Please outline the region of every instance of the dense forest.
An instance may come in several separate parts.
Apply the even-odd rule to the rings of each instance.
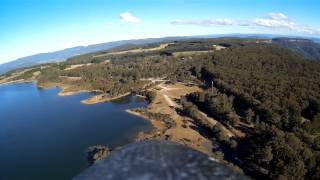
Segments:
[[[257,178],[290,179],[319,179],[320,165],[319,147],[320,143],[319,134],[320,130],[319,107],[320,98],[319,94],[320,84],[319,76],[320,64],[315,62],[305,60],[299,56],[287,50],[275,46],[264,45],[260,46],[249,46],[232,48],[212,55],[203,56],[204,63],[195,68],[195,74],[206,82],[209,87],[208,91],[191,94],[186,98],[200,109],[217,119],[222,123],[240,127],[243,123],[252,124],[254,128],[242,128],[247,135],[244,139],[236,139],[238,145],[231,147],[240,160],[240,165],[248,173]],[[214,87],[210,88],[212,82]]]
[[[218,39],[213,40],[193,40],[182,42],[175,42],[161,50],[145,53],[133,53],[118,55],[95,56],[104,52],[93,53],[71,58],[65,63],[47,65],[45,68],[37,68],[42,73],[36,78],[39,84],[48,82],[67,83],[90,90],[99,90],[112,95],[122,94],[129,91],[144,92],[150,84],[146,79],[151,78],[160,78],[169,80],[171,83],[182,82],[199,84],[205,91],[188,94],[182,101],[184,114],[192,118],[215,135],[214,139],[233,154],[233,158],[227,160],[241,167],[246,174],[257,179],[320,179],[320,63],[308,60],[292,51],[267,43],[258,43],[254,40],[236,39]],[[229,138],[221,132],[221,124],[232,129],[236,129],[246,136]],[[220,122],[215,126],[210,126],[194,109],[199,109]],[[176,55],[173,53],[184,51],[209,51],[201,54]],[[228,48],[218,51],[210,51],[215,43]],[[90,63],[75,69],[67,69],[72,66],[81,63]],[[76,81],[66,82],[64,77],[77,77]],[[153,44],[142,48],[157,47]],[[24,75],[30,77],[31,73]]]

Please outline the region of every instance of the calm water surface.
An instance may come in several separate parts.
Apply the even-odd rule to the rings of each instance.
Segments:
[[[0,86],[0,180],[21,179],[25,180],[30,179],[34,180],[41,179],[69,179],[80,172],[87,167],[86,154],[87,147],[99,144],[106,145],[110,147],[118,146],[131,142],[138,131],[149,131],[151,127],[149,122],[137,117],[127,114],[124,110],[130,108],[147,106],[146,102],[133,96],[129,96],[117,101],[88,106],[80,103],[81,100],[90,97],[91,93],[84,93],[72,96],[60,97],[56,94],[60,91],[56,88],[42,90],[38,89],[34,83],[25,83],[23,84],[13,84]]]

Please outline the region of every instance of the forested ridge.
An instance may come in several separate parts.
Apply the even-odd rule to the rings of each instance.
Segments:
[[[214,134],[211,140],[218,143],[232,153],[232,158],[224,158],[228,161],[241,167],[246,174],[257,179],[320,179],[320,63],[308,60],[292,51],[267,43],[258,43],[254,40],[225,39],[219,40],[176,42],[162,50],[145,53],[133,53],[121,55],[113,55],[96,58],[94,53],[75,57],[64,63],[47,65],[47,67],[37,69],[42,73],[36,78],[39,84],[48,82],[67,83],[88,90],[99,90],[112,95],[119,95],[129,91],[138,92],[143,92],[151,85],[147,78],[160,78],[168,80],[172,83],[178,82],[193,83],[203,86],[204,91],[189,94],[182,99],[183,113],[199,122],[199,126],[206,128]],[[199,54],[174,55],[175,52],[190,51],[210,51],[215,43],[228,48],[217,51],[211,51]],[[220,122],[215,126],[211,126],[197,113],[196,108]],[[221,130],[220,124],[245,135],[228,137]],[[74,69],[67,69],[73,64],[90,63]],[[64,77],[78,77],[72,81],[66,81]],[[153,43],[150,47],[156,47]]]
[[[196,70],[197,75],[206,81],[209,86],[212,81],[214,88],[202,93],[191,94],[186,98],[210,115],[231,126],[241,126],[241,123],[253,124],[255,128],[246,128],[242,130],[248,135],[241,139],[236,139],[238,145],[231,147],[241,161],[239,164],[255,178],[292,179],[318,179],[320,169],[319,142],[319,105],[320,99],[319,94],[320,82],[319,77],[320,67],[319,63],[308,61],[289,51],[275,46],[265,45],[261,46],[254,46],[238,47],[223,51],[203,58],[208,60]]]

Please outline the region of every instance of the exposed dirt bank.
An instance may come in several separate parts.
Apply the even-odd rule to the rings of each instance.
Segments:
[[[89,105],[94,104],[105,102],[107,102],[113,100],[118,99],[120,98],[131,94],[131,92],[129,92],[116,96],[110,96],[107,94],[101,94],[93,96],[87,99],[81,101],[81,103]]]
[[[178,102],[181,97],[193,92],[202,91],[199,87],[195,86],[189,86],[181,83],[177,83],[173,85],[169,85],[163,83],[150,90],[156,92],[156,97],[143,112],[138,112],[134,109],[130,110],[127,110],[128,113],[150,120],[154,128],[152,132],[148,133],[139,133],[137,140],[139,141],[149,139],[164,139],[172,141],[183,144],[200,151],[211,156],[213,155],[212,150],[212,142],[202,135],[194,128],[195,124],[187,117],[185,117],[177,113],[177,109],[181,108],[181,106]],[[151,117],[150,114],[154,114],[155,115],[159,114],[164,115],[173,121],[173,126],[168,126],[165,122],[155,118]]]
[[[2,81],[4,82],[0,81],[0,85],[3,85],[17,83],[28,83],[35,82],[33,80],[29,80],[19,79],[21,80],[7,81]]]

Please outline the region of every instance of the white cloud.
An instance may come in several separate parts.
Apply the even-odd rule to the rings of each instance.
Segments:
[[[263,27],[267,28],[280,29],[293,31],[306,34],[319,35],[320,35],[320,31],[319,29],[315,29],[304,25],[298,24],[298,23],[291,20],[285,15],[281,13],[270,13],[264,18],[258,18],[253,21],[254,25]]]
[[[171,22],[171,24],[180,25],[188,25],[209,26],[218,26],[216,25],[223,26],[237,26],[258,27],[262,27],[267,29],[280,30],[291,31],[306,34],[316,35],[320,35],[320,29],[316,29],[308,26],[302,25],[288,18],[285,14],[281,13],[270,13],[265,16],[266,17],[261,18],[257,18],[253,20],[242,20],[222,19],[200,20],[176,20]]]
[[[293,29],[296,24],[296,23],[288,19],[288,17],[281,13],[270,13],[264,18],[258,18],[253,21],[254,24],[258,26],[261,26],[271,28],[284,28]]]
[[[183,20],[176,20],[171,22],[171,24],[182,25],[198,25],[203,26],[220,25],[232,25],[235,23],[232,20],[228,19],[213,19],[211,20],[185,20],[187,21]]]
[[[308,27],[307,27],[300,26],[296,27],[292,30],[294,30],[301,33],[313,35],[320,35],[320,29],[315,29]]]
[[[269,12],[268,17],[275,20],[284,20],[288,19],[288,17],[282,13],[270,13]]]
[[[128,12],[123,12],[125,13],[121,13],[119,17],[121,18],[119,19],[123,22],[132,23],[140,23],[141,21],[140,19]]]

